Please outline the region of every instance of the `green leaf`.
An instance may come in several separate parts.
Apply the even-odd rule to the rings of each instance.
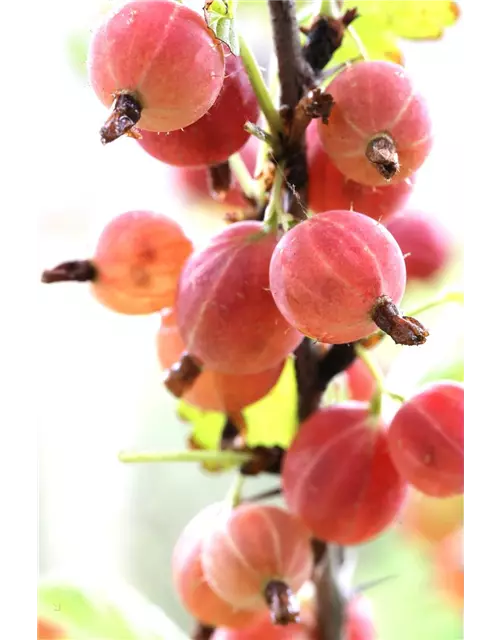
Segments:
[[[399,47],[397,37],[386,26],[383,21],[376,14],[372,15],[361,15],[352,23],[352,27],[355,31],[362,42],[371,60],[386,60],[400,64],[404,64],[404,60],[403,55]],[[335,66],[341,63],[359,58],[360,51],[355,41],[349,31],[346,31],[341,46],[335,53],[327,68]]]
[[[297,412],[298,396],[295,373],[294,358],[290,357],[287,361],[278,382],[268,395],[256,403],[246,408],[243,412],[247,427],[247,436],[246,441],[249,446],[280,446],[286,449],[290,444],[296,432],[298,423]],[[178,417],[192,424],[192,439],[197,446],[204,449],[218,449],[221,436],[225,421],[225,416],[221,413],[201,410],[181,400],[178,406]]]
[[[458,3],[448,0],[345,0],[344,8],[357,7],[361,16],[375,16],[382,22],[384,27],[396,35],[408,39],[438,39],[443,36],[445,28],[454,25],[460,14]],[[359,21],[355,21],[356,28]]]
[[[239,55],[239,43],[238,36],[235,24],[235,13],[237,0],[206,0],[204,8],[205,19],[208,27],[213,31],[217,38],[226,44],[234,55]]]
[[[71,640],[187,640],[185,634],[157,607],[149,602],[137,592],[127,585],[119,584],[109,585],[108,589],[85,583],[56,579],[42,581],[38,587],[38,616],[60,625]]]

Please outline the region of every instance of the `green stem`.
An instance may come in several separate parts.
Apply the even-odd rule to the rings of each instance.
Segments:
[[[270,94],[265,82],[261,71],[253,54],[244,37],[240,34],[239,38],[240,48],[240,54],[251,84],[257,97],[260,107],[268,122],[271,132],[275,135],[282,132],[282,124],[280,116],[274,105]]]
[[[242,499],[241,496],[242,488],[245,480],[245,476],[238,472],[227,496],[228,501],[232,508],[236,507],[240,504]]]
[[[270,231],[277,231],[280,223],[283,219],[285,214],[282,207],[282,191],[284,176],[284,163],[279,163],[276,167],[275,175],[269,202],[265,212],[264,221],[266,228]]]
[[[326,17],[332,18],[336,18],[336,5],[333,7],[334,0],[321,0],[319,11],[319,15]]]
[[[246,196],[254,200],[259,200],[261,196],[255,180],[253,178],[242,158],[240,153],[236,153],[229,158],[229,164],[232,172],[236,177],[241,188]]]
[[[375,391],[370,402],[370,410],[372,414],[379,415],[382,407],[382,398],[384,391],[384,379],[382,371],[371,356],[368,351],[359,345],[355,345],[356,354],[364,363],[372,376],[375,383]]]
[[[418,307],[405,315],[411,316],[413,317],[433,308],[449,302],[455,302],[459,304],[464,304],[464,295],[463,291],[451,291],[433,300]]]
[[[347,31],[354,42],[363,60],[368,61],[370,60],[370,56],[354,26],[350,24],[347,28]],[[341,18],[341,13],[339,5],[337,0],[332,0],[331,4],[332,16],[337,19]]]
[[[121,462],[128,463],[150,463],[173,462],[208,462],[224,464],[242,464],[252,459],[252,455],[247,453],[230,451],[204,450],[184,450],[180,451],[152,452],[121,452],[118,457]]]
[[[375,415],[379,415],[382,407],[382,397],[385,395],[403,404],[406,400],[402,395],[395,393],[385,388],[383,373],[368,350],[364,349],[361,345],[356,345],[355,350],[357,355],[364,363],[367,367],[375,382],[376,388],[372,399],[370,403],[371,407],[371,412]]]

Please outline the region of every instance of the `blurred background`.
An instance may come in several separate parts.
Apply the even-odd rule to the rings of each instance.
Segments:
[[[122,466],[116,459],[121,449],[185,448],[189,427],[177,417],[176,404],[163,389],[154,344],[159,318],[117,316],[96,303],[85,286],[40,287],[37,315],[45,341],[39,348],[46,375],[39,382],[39,569],[41,577],[60,571],[105,578],[118,576],[131,583],[186,630],[192,623],[173,593],[170,575],[170,554],[181,529],[201,507],[225,495],[233,476],[208,474],[191,465]],[[46,24],[47,47],[42,54],[53,103],[44,105],[46,128],[38,133],[48,159],[39,168],[42,187],[38,196],[38,266],[40,271],[63,260],[91,257],[97,236],[106,222],[118,213],[137,208],[161,211],[178,220],[198,245],[222,225],[223,208],[204,202],[186,202],[175,173],[143,152],[132,139],[122,139],[103,149],[97,133],[107,113],[87,84],[84,60],[92,26],[109,5],[98,0],[74,1],[48,0],[46,12],[59,18]],[[368,591],[381,640],[461,640],[461,610],[439,576],[439,540],[461,524],[463,505],[460,499],[445,504],[413,497],[394,530],[360,549],[354,584],[390,577]],[[461,2],[462,17],[440,40],[421,42],[399,41],[406,65],[429,103],[436,130],[435,148],[420,173],[410,205],[431,212],[447,227],[454,239],[455,255],[447,270],[430,284],[408,288],[405,310],[445,290],[462,287],[462,254],[465,175],[456,144],[456,120],[450,117],[458,102],[467,113],[469,96],[462,92],[459,59],[465,42],[476,36],[468,2]],[[388,374],[389,389],[406,394],[424,381],[439,378],[463,379],[462,309],[453,304],[424,315],[433,335],[423,348],[405,350],[386,344],[377,352]],[[240,2],[240,24],[264,69],[268,60],[270,40],[265,2]],[[244,492],[253,493],[276,484],[275,479],[249,479]],[[52,136],[55,126],[61,134]]]

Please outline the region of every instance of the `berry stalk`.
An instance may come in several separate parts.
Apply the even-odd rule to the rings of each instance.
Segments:
[[[200,450],[184,450],[180,451],[152,452],[121,452],[118,457],[120,462],[127,463],[152,463],[175,462],[195,462],[199,463],[206,462],[221,464],[242,464],[251,461],[253,457],[251,453],[232,451]]]
[[[87,282],[94,281],[97,277],[97,269],[91,260],[82,260],[80,261],[70,261],[64,262],[51,269],[43,271],[41,278],[42,283],[50,284],[60,282]]]
[[[242,60],[264,116],[265,116],[271,130],[275,134],[279,134],[282,130],[282,124],[280,116],[273,103],[272,99],[254,55],[243,36],[239,35],[240,53]]]

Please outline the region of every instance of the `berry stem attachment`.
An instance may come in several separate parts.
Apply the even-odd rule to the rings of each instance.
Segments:
[[[70,261],[62,263],[51,269],[43,271],[41,278],[42,283],[50,284],[60,282],[84,282],[95,281],[97,277],[97,270],[91,260],[83,260],[81,261]]]
[[[271,132],[276,135],[282,132],[282,124],[280,116],[274,105],[270,94],[265,82],[261,71],[251,49],[244,38],[240,33],[239,37],[240,51],[241,58],[244,65],[251,84],[257,97],[261,109],[268,122]]]
[[[429,334],[428,330],[416,319],[410,316],[403,316],[391,299],[387,296],[381,296],[377,301],[372,311],[372,318],[375,323],[382,331],[390,336],[396,344],[411,346],[424,344]]]
[[[277,625],[285,625],[300,622],[300,606],[298,600],[289,587],[284,582],[277,580],[272,580],[266,586],[264,592],[264,596],[269,608],[272,622]]]
[[[101,141],[103,145],[107,144],[117,139],[123,135],[128,135],[134,137],[140,137],[138,133],[134,130],[134,126],[139,122],[142,111],[142,107],[137,99],[131,94],[124,93],[118,95],[113,106],[112,112],[101,129],[100,134]]]
[[[414,309],[410,313],[410,317],[418,315],[446,303],[454,302],[463,305],[464,301],[464,293],[461,291],[452,291],[442,295],[439,297]],[[362,339],[358,343],[366,349],[375,347],[387,334],[383,331],[379,331]]]
[[[385,133],[380,133],[370,140],[367,146],[365,154],[367,158],[377,171],[385,180],[390,181],[396,175],[400,168],[398,153],[394,141],[390,135]]]
[[[280,224],[284,219],[285,214],[282,205],[282,190],[284,179],[284,162],[277,165],[269,202],[264,215],[264,222],[268,231],[277,231]]]
[[[166,371],[163,381],[165,388],[176,397],[180,398],[191,388],[202,371],[202,365],[200,361],[185,351],[178,360],[171,368]]]
[[[219,464],[242,464],[249,461],[253,458],[252,454],[242,452],[230,451],[204,450],[183,450],[181,451],[151,452],[121,452],[118,457],[120,462],[127,463],[151,463],[174,462],[196,462],[200,463],[207,462]]]
[[[246,165],[241,157],[240,153],[236,153],[229,158],[229,164],[231,171],[236,178],[246,198],[259,203],[262,198],[262,194],[260,193],[256,182],[251,175]]]

